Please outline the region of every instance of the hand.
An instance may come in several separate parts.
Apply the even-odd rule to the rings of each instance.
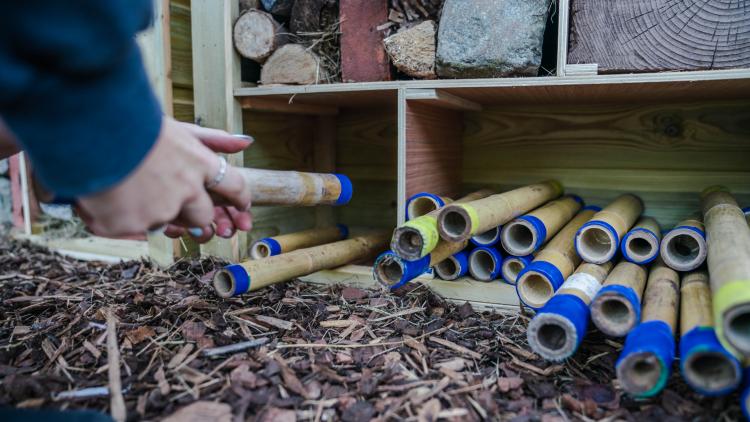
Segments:
[[[219,160],[214,152],[200,141],[196,133],[203,133],[205,138],[210,138],[206,143],[210,145],[217,140],[204,129],[198,131],[165,116],[159,138],[141,164],[125,179],[117,185],[103,192],[79,199],[78,206],[81,216],[95,234],[107,236],[117,236],[139,233],[171,222],[177,226],[209,228],[215,217],[214,204],[204,185],[212,180],[219,171]],[[243,178],[235,168],[228,166],[224,180],[211,191],[226,203],[240,210],[248,210],[251,198]],[[249,227],[249,215],[237,219],[247,218],[242,225]]]

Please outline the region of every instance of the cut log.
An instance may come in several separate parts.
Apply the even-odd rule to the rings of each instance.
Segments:
[[[541,62],[543,38],[547,19],[549,0],[474,0],[469,2],[462,0],[445,0],[440,22],[436,62],[438,76],[448,78],[485,78],[509,76],[536,76]]]
[[[314,84],[324,79],[323,71],[320,66],[320,61],[318,57],[303,46],[298,44],[286,44],[274,52],[265,63],[261,71],[261,84],[297,84],[301,85]]]
[[[671,0],[636,0],[622,1],[594,0],[571,0],[571,30],[569,46],[568,63],[596,63],[600,73],[618,73],[737,68],[750,66],[750,0],[710,0],[679,2]]]
[[[385,39],[384,44],[394,66],[405,74],[416,78],[431,79],[435,79],[437,76],[435,72],[435,26],[433,21],[426,21],[410,29],[395,34]]]
[[[269,14],[252,8],[242,15],[235,24],[233,32],[234,44],[237,51],[242,56],[262,64],[275,50],[288,42],[288,31]]]
[[[284,18],[288,18],[290,16],[295,0],[261,0],[264,10],[276,16]]]
[[[392,80],[391,69],[388,57],[383,45],[383,34],[376,28],[388,20],[388,0],[340,0],[339,9],[341,36],[340,40],[341,54],[342,80],[346,82],[362,82]]]

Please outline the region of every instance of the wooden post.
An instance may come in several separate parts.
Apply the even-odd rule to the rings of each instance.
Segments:
[[[399,227],[394,231],[391,243],[391,249],[399,256],[407,260],[416,260],[425,256],[437,247],[440,241],[440,238],[437,227],[437,217],[440,212],[440,208],[423,216],[412,219]],[[479,190],[461,198],[455,202],[456,204],[467,202],[486,197],[493,193],[489,190]]]
[[[246,261],[239,264],[230,265],[215,273],[213,285],[218,296],[226,298],[239,295],[281,282],[322,270],[335,268],[358,261],[370,258],[386,248],[389,236],[389,232],[378,232],[324,245],[298,250],[292,252],[258,260]]]
[[[651,397],[659,393],[665,386],[670,374],[675,352],[675,341],[674,337],[678,316],[680,301],[680,279],[678,273],[665,265],[660,260],[652,267],[644,295],[642,315],[642,323],[628,334],[625,344],[616,364],[616,373],[621,385],[625,391],[637,397]]]
[[[702,208],[708,241],[708,266],[713,297],[713,309],[717,335],[724,346],[733,353],[742,355],[746,358],[750,358],[750,229],[743,213],[730,193],[721,188],[709,188],[702,194]]]
[[[677,271],[691,271],[696,269],[704,263],[707,255],[707,251],[706,238],[703,224],[699,218],[690,218],[682,221],[665,235],[660,246],[660,253],[662,258],[667,265]]]
[[[311,229],[294,233],[290,233],[277,236],[260,239],[256,241],[251,245],[249,255],[253,259],[260,259],[285,253],[300,249],[329,243],[348,238],[348,228],[342,224],[337,226]]]
[[[569,195],[562,198],[552,201],[539,208],[508,223],[502,228],[501,241],[503,246],[508,253],[518,256],[530,255],[538,250],[573,218],[583,205],[583,201],[578,196]]]
[[[576,352],[586,334],[590,314],[589,305],[601,287],[602,283],[613,266],[611,262],[601,264],[582,263],[538,313],[528,325],[527,336],[529,346],[543,358],[554,361],[561,361],[570,357]]]
[[[626,194],[618,197],[583,226],[577,235],[575,240],[576,250],[584,261],[594,263],[601,263],[611,260],[617,252],[622,237],[633,225],[643,211],[643,203],[636,195]]]
[[[203,126],[226,130],[231,133],[242,133],[242,114],[240,104],[234,97],[234,90],[240,86],[240,60],[232,44],[232,27],[239,14],[239,6],[237,0],[192,0],[191,7],[195,116],[197,123]],[[230,239],[215,238],[200,247],[203,255],[213,255],[236,262],[243,258],[246,251],[247,233],[239,232]],[[243,152],[228,155],[229,163],[239,167],[244,166]]]
[[[587,206],[581,211],[567,224],[558,233],[536,256],[534,260],[519,274],[516,285],[516,290],[522,303],[534,309],[539,309],[550,299],[563,283],[566,278],[573,272],[581,261],[580,257],[575,253],[574,244],[575,233],[600,209],[597,207]]]
[[[380,255],[376,260],[373,267],[373,274],[376,280],[382,285],[392,290],[398,289],[408,282],[428,271],[430,267],[432,267],[444,261],[465,248],[468,242],[459,242],[455,243],[443,242],[434,250],[426,256],[414,261],[409,261],[399,257],[399,256],[391,251],[388,251]]]
[[[478,233],[482,233],[490,229],[504,224],[513,218],[522,214],[546,202],[559,196],[564,192],[561,184],[556,181],[546,181],[465,203],[448,205],[441,210],[438,216],[438,228],[441,238],[450,241],[468,240],[472,236]]]
[[[469,257],[469,271],[473,278],[478,281],[489,282],[495,280],[500,276],[502,268],[503,258],[500,252],[497,248],[490,246],[480,246],[470,252]]]
[[[659,254],[659,250],[661,238],[661,230],[657,221],[651,217],[642,217],[631,230],[626,233],[621,242],[621,249],[624,259],[637,264],[644,265],[649,263],[656,259]]]
[[[728,394],[735,390],[739,385],[742,379],[742,369],[739,361],[726,350],[719,342],[715,332],[711,306],[711,293],[709,284],[708,273],[700,271],[683,275],[681,290],[680,325],[680,368],[684,379],[692,388],[702,395],[717,396]]]
[[[622,261],[617,264],[604,282],[604,286],[591,303],[591,312],[592,320],[599,330],[610,336],[623,337],[641,321],[641,298],[647,282],[647,273],[645,267],[626,261]]]

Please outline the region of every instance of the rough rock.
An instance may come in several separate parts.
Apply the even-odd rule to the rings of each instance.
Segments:
[[[416,78],[433,79],[437,77],[435,70],[435,52],[436,48],[435,35],[436,28],[433,21],[426,21],[411,28],[397,33],[385,39],[384,42],[385,48],[395,67],[405,74]]]

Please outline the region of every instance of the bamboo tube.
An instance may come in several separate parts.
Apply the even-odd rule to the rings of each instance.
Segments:
[[[702,208],[708,241],[708,267],[713,298],[713,312],[717,335],[722,344],[732,353],[750,357],[750,229],[742,212],[729,192],[715,188],[704,191],[702,198]]]
[[[711,294],[709,283],[708,274],[702,271],[684,275],[682,279],[680,317],[680,367],[683,377],[689,386],[699,393],[708,396],[719,396],[729,394],[739,386],[742,379],[742,369],[739,361],[720,344],[715,333],[711,305]]]
[[[453,200],[449,198],[436,195],[426,192],[422,192],[411,196],[407,201],[406,206],[406,221],[428,214],[441,208],[447,204],[453,202]]]
[[[406,260],[417,260],[425,256],[437,247],[440,237],[437,228],[437,218],[440,211],[437,210],[422,216],[412,219],[396,229],[391,240],[391,249],[400,257]],[[492,195],[492,191],[484,189],[474,192],[454,202],[454,204],[458,203],[469,202],[474,200]]]
[[[477,246],[495,246],[500,241],[502,226],[491,228],[491,229],[482,233],[477,234],[471,237],[471,243]]]
[[[384,286],[392,290],[398,289],[408,282],[428,271],[430,267],[434,266],[461,251],[466,247],[467,242],[457,243],[441,242],[436,249],[426,256],[414,261],[408,261],[401,258],[392,251],[388,251],[380,255],[376,260],[373,267],[373,274],[375,279]]]
[[[580,257],[575,253],[574,244],[575,233],[598,211],[599,207],[587,206],[581,211],[536,255],[534,260],[519,274],[516,285],[516,290],[520,299],[525,305],[535,309],[541,308],[551,297],[569,275],[573,273],[575,269],[581,261]]]
[[[280,205],[303,206],[326,205],[345,205],[351,200],[353,190],[351,182],[346,176],[338,174],[312,173],[289,171],[266,170],[245,168],[238,168],[245,179],[246,185],[252,192],[252,202],[254,206],[263,205]]]
[[[576,250],[584,261],[594,263],[601,263],[611,260],[617,252],[622,237],[633,225],[643,211],[643,204],[640,198],[631,194],[625,194],[618,197],[604,209],[598,213],[580,229],[575,238]]]
[[[487,282],[495,280],[500,276],[503,259],[501,253],[494,247],[489,247],[483,246],[475,248],[469,255],[469,272],[475,280]]]
[[[621,261],[614,268],[605,281],[603,286],[591,304],[591,315],[594,323],[600,331],[609,336],[622,337],[632,330],[641,320],[641,300],[644,289],[647,283],[647,272],[645,267],[625,261]]]
[[[744,415],[746,420],[750,420],[750,363],[747,363],[745,369],[744,374],[745,384],[740,395],[740,404]]]
[[[503,227],[501,235],[501,243],[507,252],[516,256],[524,256],[529,255],[538,250],[566,224],[573,218],[583,205],[582,199],[575,195],[568,195],[559,199],[551,201],[531,212],[509,222]]]
[[[448,281],[453,281],[465,276],[468,272],[469,267],[468,262],[468,258],[469,254],[467,250],[463,250],[434,265],[434,270],[437,276],[442,279]]]
[[[556,181],[546,181],[465,203],[448,205],[441,210],[438,216],[438,230],[442,239],[450,241],[466,240],[478,233],[482,233],[494,227],[500,226],[512,219],[542,204],[559,196],[563,193],[562,185]]]
[[[260,239],[254,242],[250,248],[249,254],[252,259],[260,259],[285,253],[300,249],[325,244],[348,238],[348,228],[344,225],[338,225],[332,227],[316,228],[298,232]]]
[[[219,296],[226,298],[239,295],[265,287],[269,285],[285,281],[321,270],[334,268],[372,257],[387,247],[388,233],[384,232],[374,233],[315,247],[301,249],[288,253],[259,260],[246,261],[239,264],[230,265],[221,270],[216,272],[213,281],[214,289]]]
[[[503,260],[501,274],[503,281],[507,283],[507,284],[516,285],[517,280],[520,273],[533,261],[534,257],[532,254],[527,256],[508,256]]]
[[[657,261],[652,268],[644,295],[642,314],[642,322],[628,334],[622,351],[616,363],[616,373],[621,385],[625,391],[637,397],[650,397],[659,393],[664,387],[669,377],[675,352],[675,342],[674,335],[678,317],[680,280],[678,273],[664,265],[662,261]]]
[[[626,233],[621,242],[621,249],[624,259],[631,262],[642,265],[648,264],[654,260],[659,256],[659,248],[661,240],[661,230],[657,221],[651,217],[642,217],[631,230]]]
[[[666,233],[662,241],[660,249],[661,257],[667,265],[677,271],[692,271],[699,267],[705,262],[707,254],[706,238],[703,224],[699,218],[690,218],[682,221],[670,231]]]
[[[748,225],[750,225],[750,207],[745,207],[747,208],[743,208],[742,210],[745,216]]]
[[[547,360],[561,361],[570,357],[574,354],[580,345],[587,331],[590,313],[589,305],[601,287],[602,283],[613,266],[611,262],[600,264],[592,264],[583,262],[576,270],[563,284],[553,297],[539,311],[528,325],[527,337],[530,347],[538,354]]]

